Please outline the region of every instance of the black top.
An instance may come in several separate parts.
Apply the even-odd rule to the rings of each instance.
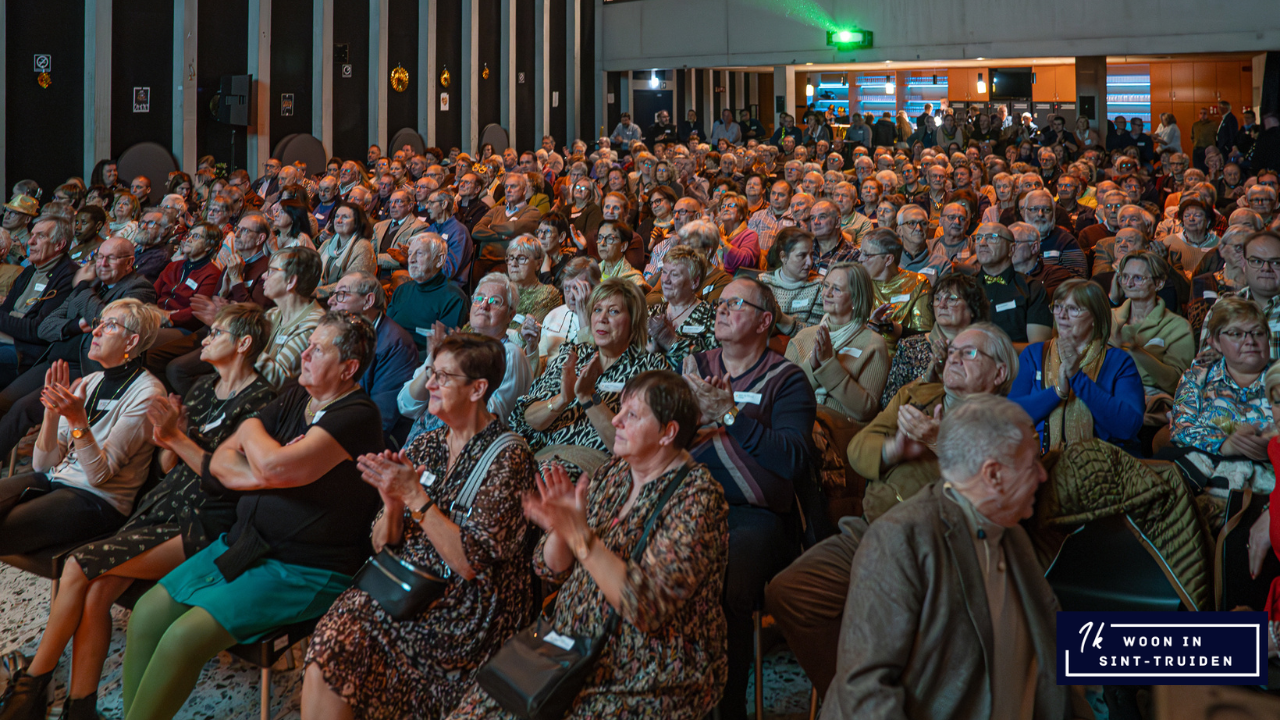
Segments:
[[[252,516],[254,527],[271,548],[267,556],[275,560],[353,575],[371,552],[370,527],[380,506],[378,490],[363,482],[354,460],[345,460],[317,480],[299,487],[248,492],[243,494],[237,505],[237,519],[226,539],[228,545],[233,545]],[[337,440],[352,458],[383,451],[385,446],[378,408],[364,391],[358,388],[352,393],[323,409],[314,422]],[[305,407],[311,396],[300,386],[293,386],[261,410],[259,417],[268,433],[279,443],[288,444],[304,435],[310,428],[305,418]]]
[[[985,290],[990,306],[991,320],[1008,334],[1013,343],[1028,343],[1027,324],[1033,324],[1053,327],[1047,294],[1041,283],[1017,272],[1011,266],[998,276],[992,276],[980,271],[976,278]]]

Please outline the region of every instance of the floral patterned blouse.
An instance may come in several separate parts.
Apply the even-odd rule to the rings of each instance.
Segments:
[[[661,512],[639,563],[629,559],[657,502],[680,469],[673,469],[645,485],[628,516],[618,517],[634,486],[629,463],[616,457],[595,472],[587,495],[588,522],[602,544],[627,563],[618,629],[587,680],[568,717],[575,718],[613,717],[693,720],[704,717],[720,698],[727,676],[727,630],[721,598],[728,543],[728,507],[721,488],[704,466],[695,464]],[[549,581],[562,582],[552,619],[556,632],[569,636],[599,635],[609,615],[609,604],[590,574],[577,563],[563,573],[552,572],[543,559],[545,536],[534,552],[534,570]],[[451,719],[509,717],[478,685],[462,700]]]
[[[521,288],[515,315],[510,327],[518,330],[527,315],[532,315],[540,324],[550,311],[563,303],[562,292],[553,285],[547,284],[541,284],[533,290]]]
[[[699,301],[676,329],[677,337],[666,354],[671,369],[679,374],[683,372],[684,357],[719,346],[714,334],[715,310],[711,303]],[[668,304],[665,300],[649,307],[649,318],[662,317],[667,312]]]
[[[1270,403],[1267,397],[1264,382],[1265,371],[1248,388],[1241,388],[1226,370],[1225,360],[1219,360],[1211,365],[1194,364],[1184,373],[1176,391],[1174,407],[1171,416],[1171,438],[1177,445],[1196,448],[1209,453],[1218,454],[1223,443],[1239,424],[1248,423],[1264,429],[1273,422]]]

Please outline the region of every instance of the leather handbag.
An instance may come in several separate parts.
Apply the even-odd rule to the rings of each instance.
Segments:
[[[554,631],[551,619],[541,615],[534,624],[509,639],[480,670],[477,679],[478,683],[503,709],[524,720],[561,720],[566,716],[619,623],[619,616],[611,607],[602,631],[596,638],[564,636]],[[647,520],[641,537],[631,555],[632,562],[640,561],[659,513],[682,483],[690,468],[686,464],[666,488]]]
[[[405,559],[385,546],[380,552],[366,561],[354,578],[354,585],[369,595],[397,622],[416,619],[446,592],[452,575],[447,566],[442,577]],[[475,497],[493,461],[508,445],[525,442],[517,433],[505,432],[489,446],[474,467],[461,491],[448,510],[448,514],[455,523],[461,525],[470,515]]]

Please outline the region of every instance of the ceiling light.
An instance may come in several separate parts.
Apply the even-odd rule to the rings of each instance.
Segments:
[[[659,88],[660,82],[656,75],[656,71],[657,70],[653,71],[649,80],[649,86],[654,89]]]
[[[814,95],[814,87],[811,82],[806,85],[806,96],[811,97]]]
[[[891,95],[895,94],[895,85],[893,81],[889,79],[885,84],[884,88],[887,95]]]
[[[982,73],[978,73],[977,78],[977,92],[980,94],[985,94],[987,91],[987,86]]]

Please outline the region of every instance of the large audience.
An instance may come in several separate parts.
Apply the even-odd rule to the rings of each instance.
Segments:
[[[485,665],[532,622],[558,639],[599,638],[603,644],[569,709],[572,717],[745,718],[759,612],[771,615],[823,700],[823,717],[1080,717],[1084,693],[1057,686],[1053,642],[1055,595],[1044,577],[1070,496],[1078,516],[1160,516],[1174,497],[1190,515],[1152,519],[1184,529],[1176,551],[1201,560],[1164,566],[1187,610],[1213,610],[1210,546],[1231,493],[1272,491],[1280,385],[1280,116],[1245,117],[1216,127],[1202,113],[1189,157],[1171,115],[1149,136],[1141,118],[1034,124],[1029,115],[929,107],[919,118],[855,116],[847,129],[814,109],[769,128],[727,108],[706,138],[694,111],[677,126],[664,111],[645,129],[625,114],[610,136],[536,148],[369,148],[366,158],[331,158],[322,169],[270,159],[259,179],[202,157],[194,171],[124,179],[111,159],[51,190],[26,179],[13,187],[0,232],[0,456],[31,453],[30,469],[0,481],[0,555],[58,552],[65,568],[36,654],[0,699],[4,720],[44,718],[53,670],[71,644],[71,680],[62,718],[92,719],[112,633],[111,606],[132,591],[122,683],[126,719],[173,718],[216,653],[309,620],[302,718],[513,718],[511,705],[490,692]],[[389,559],[443,588],[406,612],[367,579]],[[1250,526],[1252,573],[1271,548],[1271,509]]]

